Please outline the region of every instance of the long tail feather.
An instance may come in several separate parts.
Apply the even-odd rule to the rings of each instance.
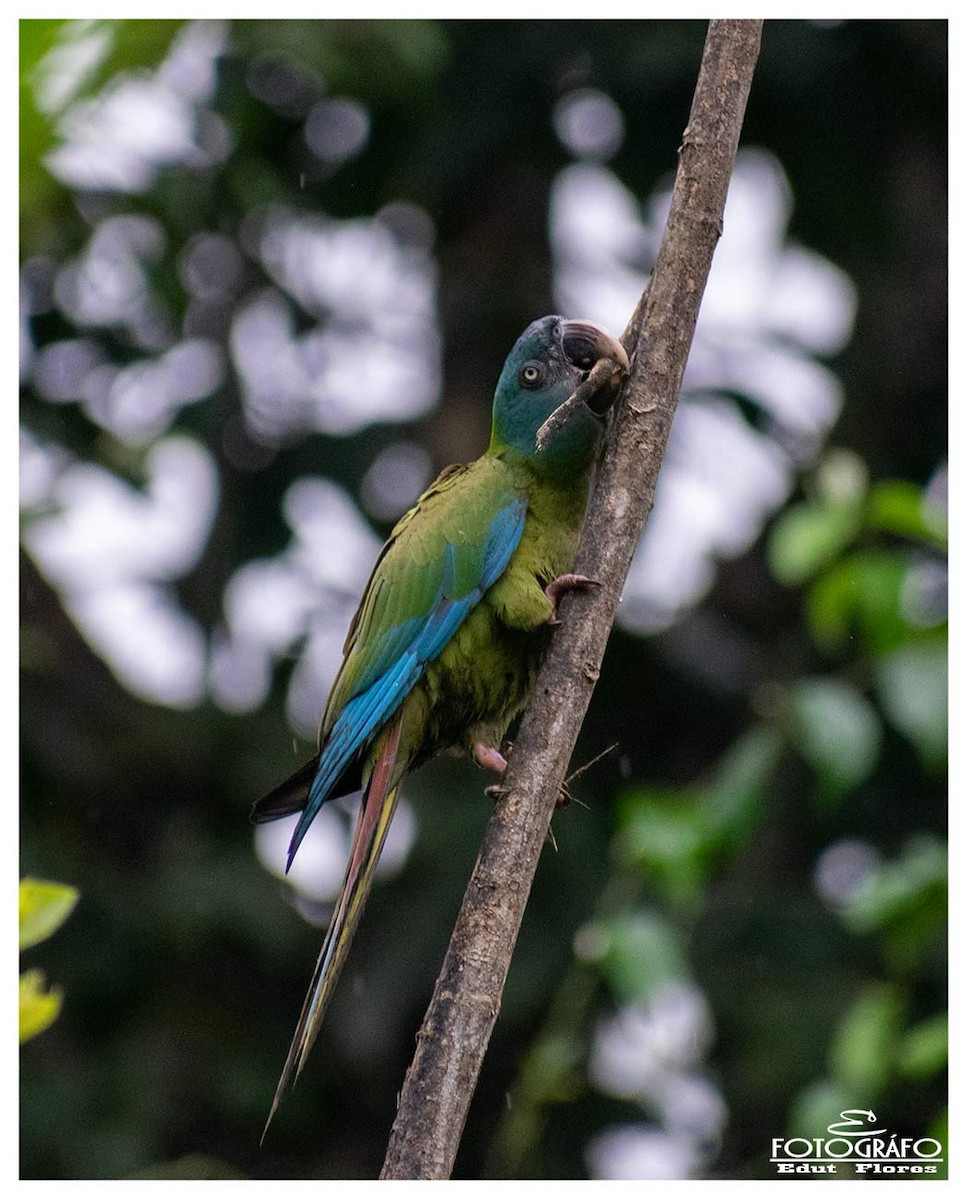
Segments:
[[[308,802],[312,783],[319,770],[320,756],[316,755],[254,804],[249,818],[256,824],[272,821],[304,810]],[[327,796],[327,800],[360,790],[362,786],[361,764],[358,757],[348,765]]]
[[[257,824],[274,820],[303,810],[307,802],[312,781],[318,769],[318,755],[298,769],[254,804],[250,814],[250,819]]]
[[[397,786],[391,786],[400,738],[402,713],[398,712],[381,736],[381,746],[363,797],[346,870],[333,916],[323,944],[273,1101],[263,1134],[263,1140],[288,1084],[295,1081],[304,1066],[332,994],[372,884],[374,873],[397,801]]]

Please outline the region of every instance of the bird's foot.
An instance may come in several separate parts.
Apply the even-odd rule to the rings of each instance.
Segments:
[[[568,591],[601,586],[599,581],[580,574],[572,573],[566,573],[557,577],[548,584],[544,590],[546,596],[552,605],[552,612],[547,621],[548,626],[556,626],[560,624],[557,614],[558,606],[563,595]]]
[[[507,768],[507,759],[495,748],[478,742],[473,745],[472,753],[473,759],[480,767],[493,771],[502,776]]]
[[[479,742],[474,744],[472,752],[473,759],[477,765],[503,776],[507,768],[507,761],[504,755],[494,747]],[[494,783],[485,788],[485,795],[492,800],[496,801],[506,794],[508,790],[502,783]]]
[[[473,759],[477,765],[503,776],[507,768],[507,760],[501,752],[494,748],[479,742],[474,744],[472,753]],[[509,789],[502,783],[494,783],[485,788],[485,795],[495,801],[507,794]],[[556,809],[567,806],[573,799],[567,788],[567,784],[563,782],[556,801]],[[552,834],[551,841],[555,841]]]

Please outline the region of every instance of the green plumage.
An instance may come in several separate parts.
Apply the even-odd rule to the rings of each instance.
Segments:
[[[495,392],[491,441],[485,455],[468,465],[446,469],[399,522],[379,555],[347,637],[343,660],[321,720],[319,756],[257,804],[253,816],[260,821],[303,809],[290,849],[290,861],[319,807],[330,797],[363,785],[363,803],[343,886],[273,1104],[273,1113],[287,1079],[302,1067],[329,998],[362,908],[394,807],[397,787],[404,774],[441,751],[461,750],[483,765],[503,769],[499,748],[510,723],[526,704],[553,624],[558,592],[583,581],[571,575],[602,423],[584,403],[574,403],[574,392],[603,357],[623,370],[629,363],[620,345],[596,326],[549,316],[529,326],[508,357]],[[571,397],[572,402],[539,452],[536,441],[539,427]]]
[[[433,484],[396,528],[375,573],[358,623],[347,658],[348,669],[358,659],[361,672],[373,657],[374,634],[424,612],[438,582],[444,541],[457,549],[459,595],[471,590],[479,576],[480,547],[493,513],[518,495],[528,500],[522,537],[499,581],[492,585],[404,700],[400,759],[410,768],[453,746],[472,754],[476,742],[498,747],[511,720],[525,705],[549,632],[552,604],[542,589],[572,566],[587,495],[588,468],[555,487],[541,482],[526,462],[518,461],[498,450],[465,467],[452,468]],[[346,684],[341,680],[327,709],[327,718],[340,702]]]

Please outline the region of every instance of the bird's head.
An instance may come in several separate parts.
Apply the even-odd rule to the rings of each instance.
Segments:
[[[601,327],[590,322],[549,316],[534,321],[518,339],[505,362],[495,393],[490,453],[511,451],[552,472],[583,470],[592,462],[606,412],[618,393],[614,383],[628,367],[628,358],[621,344]],[[538,450],[537,433],[551,415],[576,392],[602,358],[615,364],[616,370],[611,382],[591,392],[586,401],[567,406]]]

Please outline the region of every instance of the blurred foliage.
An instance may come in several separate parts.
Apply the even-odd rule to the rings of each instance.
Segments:
[[[861,297],[855,337],[833,362],[846,396],[835,441],[753,547],[720,567],[711,594],[672,628],[648,639],[615,629],[575,763],[619,746],[575,782],[538,875],[454,1175],[577,1179],[589,1175],[592,1139],[611,1128],[650,1128],[695,1150],[694,1173],[723,1178],[770,1178],[769,1138],[822,1132],[844,1107],[871,1107],[898,1134],[945,1137],[946,622],[938,585],[946,548],[945,504],[937,483],[946,452],[946,27],[941,21],[813,22],[768,22],[743,138],[781,160],[795,198],[793,237],[847,271]],[[256,860],[247,806],[291,768],[295,755],[284,707],[291,663],[277,672],[268,701],[252,713],[166,708],[133,698],[80,636],[56,593],[27,556],[22,559],[22,864],[28,873],[75,880],[86,901],[43,956],[70,999],[56,1024],[23,1050],[21,1078],[21,1172],[24,1178],[331,1178],[376,1176],[412,1046],[488,814],[477,772],[449,759],[428,765],[407,788],[420,828],[404,872],[378,886],[312,1059],[260,1150],[258,1140],[321,936]],[[224,587],[239,565],[286,545],[281,499],[294,479],[327,475],[360,500],[366,470],[401,434],[425,448],[435,468],[477,454],[486,437],[488,395],[507,348],[529,319],[553,309],[547,234],[548,190],[569,156],[553,134],[555,101],[574,87],[600,88],[621,108],[627,135],[610,166],[642,200],[674,166],[705,31],[697,21],[232,21],[229,47],[219,60],[213,105],[229,149],[215,168],[168,164],[134,195],[65,187],[44,165],[74,103],[157,66],[183,25],[177,21],[21,22],[21,234],[26,265],[44,280],[78,255],[105,216],[134,213],[160,221],[167,243],[148,269],[176,329],[188,313],[178,256],[202,230],[245,241],[247,216],[263,204],[361,218],[402,200],[433,219],[445,401],[427,417],[394,427],[377,423],[348,438],[314,432],[267,451],[239,435],[240,396],[231,381],[176,414],[172,428],[206,444],[218,464],[220,512],[199,564],[176,584],[180,602],[209,629],[218,625]],[[608,1083],[603,1046],[627,1016],[653,1033],[676,995],[703,1034],[661,1076],[704,1098],[707,1125],[694,1128],[654,1086]],[[20,399],[27,431],[141,487],[149,449],[121,442],[74,403],[51,403],[26,379]],[[326,93],[367,105],[371,135],[365,151],[336,169],[311,160],[299,135],[308,98]],[[129,330],[79,328],[52,299],[27,321],[34,347],[88,335],[119,363],[135,356]],[[253,78],[284,65],[296,107],[259,97]],[[266,274],[246,256],[238,296],[266,286]],[[213,311],[210,330],[227,345],[230,313]],[[70,72],[50,54],[86,44]]]
[[[92,97],[117,74],[155,67],[163,57],[182,22],[159,20],[94,20],[70,21],[45,19],[20,21],[20,170],[21,232],[24,248],[30,250],[39,232],[43,240],[50,235],[50,224],[65,215],[69,195],[44,167],[44,156],[55,144],[57,122],[72,103]]]
[[[19,888],[19,944],[21,952],[49,938],[63,923],[74,909],[78,899],[77,890],[69,886],[32,879],[22,879]],[[47,1029],[57,1017],[61,1009],[62,995],[59,990],[47,990],[42,972],[33,969],[21,973],[19,989],[19,1041],[24,1042]]]
[[[947,714],[944,702],[946,623],[938,620],[926,629],[923,613],[905,613],[898,586],[884,608],[860,613],[873,630],[883,617],[895,632],[891,639],[872,638],[835,653],[837,673],[763,685],[757,705],[765,719],[741,736],[706,778],[680,788],[637,786],[620,797],[611,857],[613,872],[601,895],[611,911],[576,934],[577,965],[562,984],[545,1026],[528,1055],[496,1136],[489,1168],[494,1175],[526,1173],[555,1107],[588,1098],[579,1067],[586,1058],[601,989],[615,1006],[646,1003],[661,984],[690,978],[703,923],[717,920],[716,905],[725,881],[736,882],[776,819],[763,798],[789,785],[793,757],[801,759],[812,777],[819,827],[828,827],[860,788],[888,789],[892,765],[885,755],[884,716],[888,716],[919,752],[926,743],[940,748],[937,758],[920,760],[934,773],[945,760]],[[788,1101],[787,1135],[818,1138],[844,1108],[877,1106],[917,1084],[943,1081],[947,1058],[947,1016],[923,1007],[944,1002],[944,993],[931,987],[943,953],[947,903],[947,854],[940,838],[920,832],[910,837],[893,858],[867,862],[843,893],[829,898],[845,933],[869,941],[868,951],[851,960],[850,985],[832,1000],[827,1029],[826,1075],[801,1086]],[[862,513],[882,514],[879,500],[867,505],[867,477],[860,463],[838,451],[822,462],[804,490],[819,498],[792,506],[773,524],[768,547],[775,573],[786,583],[796,562],[796,581],[820,587],[855,556],[854,544],[868,535],[881,542],[886,529],[943,549],[938,525],[913,518],[930,501],[917,490],[887,480],[876,492],[890,497],[894,520],[865,519]],[[853,478],[848,497],[857,518],[849,527],[832,520],[818,537],[831,496],[824,491],[833,460]],[[883,664],[929,646],[938,652],[928,668],[906,676],[886,699],[881,681]],[[765,1007],[760,1018],[775,1023],[776,1044],[783,1045],[786,1022],[799,1023],[819,997],[811,990],[778,1015]],[[921,546],[914,544],[879,551],[902,580],[909,576]],[[656,1103],[644,1072],[639,1106],[654,1119]],[[813,626],[820,649],[829,648],[828,627]],[[943,1098],[925,1116],[944,1122]],[[830,621],[847,623],[845,613],[832,611]],[[855,602],[851,592],[841,600],[848,611]],[[818,972],[813,987],[827,989]],[[803,943],[806,966],[812,947]]]

